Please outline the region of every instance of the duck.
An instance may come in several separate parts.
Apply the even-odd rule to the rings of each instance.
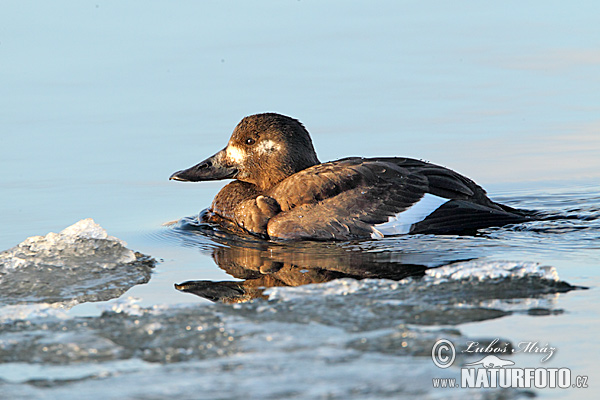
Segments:
[[[264,239],[273,240],[347,240],[378,239],[390,236],[413,234],[429,234],[436,235],[474,233],[483,228],[528,222],[534,217],[530,213],[497,203],[490,199],[483,188],[470,179],[448,168],[417,159],[394,157],[349,157],[323,163],[318,160],[309,132],[298,119],[275,113],[263,113],[244,117],[234,129],[226,147],[192,167],[174,172],[169,180],[193,182],[232,179],[217,194],[207,212],[218,221]]]

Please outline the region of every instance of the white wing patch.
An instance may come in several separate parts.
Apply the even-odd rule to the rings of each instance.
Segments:
[[[424,220],[428,216],[449,200],[441,197],[430,194],[425,194],[420,200],[407,209],[395,215],[394,217],[390,217],[388,222],[380,224],[374,226],[371,236],[373,239],[382,238],[385,236],[403,234],[409,233],[411,228],[414,224]]]

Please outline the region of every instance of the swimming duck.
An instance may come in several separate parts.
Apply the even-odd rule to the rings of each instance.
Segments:
[[[274,112],[247,116],[236,126],[226,147],[200,163],[187,169],[175,172],[169,179],[181,181],[200,181],[234,179],[216,195],[209,212],[222,220],[260,237],[275,239],[350,240],[404,234],[430,233],[435,234],[470,233],[482,228],[524,222],[531,218],[526,212],[493,202],[482,188],[470,179],[447,168],[416,159],[391,157],[371,158],[351,157],[323,163],[318,160],[308,130],[297,120]]]

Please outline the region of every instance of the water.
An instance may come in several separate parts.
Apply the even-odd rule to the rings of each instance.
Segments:
[[[111,235],[127,242],[127,248],[156,258],[156,267],[75,270],[60,276],[41,268],[1,277],[13,291],[0,294],[0,398],[240,398],[512,398],[533,393],[542,398],[598,398],[597,365],[599,230],[600,137],[599,6],[594,3],[503,2],[498,4],[381,2],[370,6],[343,2],[181,3],[141,2],[6,2],[0,14],[0,114],[3,153],[0,159],[0,250],[8,250],[32,236],[54,233],[90,216]],[[373,241],[331,244],[271,244],[161,225],[206,208],[223,183],[184,184],[166,181],[170,173],[198,162],[224,146],[234,125],[246,115],[269,110],[299,118],[309,129],[321,161],[350,156],[410,156],[446,165],[481,183],[495,200],[515,207],[542,210],[567,218],[485,231],[470,237],[411,236]],[[438,369],[431,360],[431,345],[441,337],[464,347],[468,341],[511,343],[535,341],[558,349],[545,364],[537,354],[517,353],[509,357],[519,367],[570,368],[573,375],[589,375],[588,389],[463,390],[433,389],[432,378],[457,377],[461,368]],[[431,275],[426,269],[452,264],[469,273],[464,279]],[[202,297],[176,290],[173,285],[200,280],[201,294],[227,301],[214,303]],[[26,280],[55,284],[27,292]],[[458,364],[481,359],[460,353]]]

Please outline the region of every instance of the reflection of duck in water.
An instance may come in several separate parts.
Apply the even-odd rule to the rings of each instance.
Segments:
[[[276,243],[261,241],[243,241],[238,237],[227,235],[220,238],[213,236],[213,240],[219,241],[222,245],[211,247],[211,254],[218,266],[230,275],[242,281],[190,281],[175,285],[178,290],[195,294],[213,301],[242,302],[261,297],[264,289],[276,286],[297,286],[314,283],[322,283],[341,278],[351,278],[355,279],[376,278],[399,280],[409,276],[421,276],[427,268],[455,261],[448,258],[447,252],[440,256],[440,253],[403,253],[399,251],[379,251],[375,249],[362,248],[359,244],[352,244],[313,242]]]
[[[192,247],[211,255],[216,264],[237,281],[217,281],[193,280],[174,285],[176,289],[203,297],[212,301],[220,301],[228,303],[244,302],[257,298],[265,298],[264,290],[271,287],[284,286],[297,286],[316,283],[323,283],[340,278],[400,280],[409,277],[419,279],[429,269],[476,259],[488,255],[477,240],[472,244],[460,243],[461,239],[453,236],[411,235],[386,240],[338,242],[293,241],[287,242],[262,240],[250,235],[242,235],[229,232],[220,225],[214,225],[201,222],[202,218],[185,218],[164,232],[187,247]],[[532,285],[529,278],[522,278],[523,288],[514,287],[515,282],[511,279],[505,282],[506,286],[492,280],[493,286],[485,285],[481,292],[472,288],[468,291],[484,299],[517,298],[570,291],[574,287],[563,282],[547,285]],[[432,292],[441,291],[437,298],[442,298],[444,302],[451,298],[466,300],[462,291],[463,282],[450,280],[443,288],[422,286],[415,282],[417,288],[423,289],[423,295],[427,296]],[[406,288],[405,294],[411,292],[413,285],[401,286]]]
[[[482,188],[469,179],[449,169],[422,161],[404,158],[349,158],[321,164],[318,160],[309,134],[299,121],[277,114],[260,114],[244,118],[235,129],[226,148],[193,167],[174,173],[170,179],[185,181],[236,179],[221,190],[214,199],[210,211],[214,221],[232,224],[261,237],[287,239],[341,240],[379,237],[407,233],[452,233],[471,232],[481,228],[524,222],[531,218],[526,213],[491,201]]]

